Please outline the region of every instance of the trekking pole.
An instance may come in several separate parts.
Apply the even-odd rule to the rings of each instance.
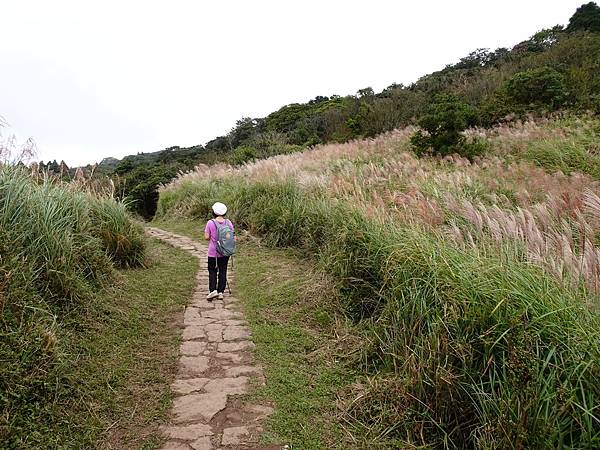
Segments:
[[[228,277],[226,281],[229,294],[231,295],[231,291],[229,283],[229,280]],[[233,258],[231,258],[231,267],[233,270]]]

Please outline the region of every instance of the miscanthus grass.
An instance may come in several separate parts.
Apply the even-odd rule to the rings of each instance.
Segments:
[[[18,167],[0,164],[0,434],[0,442],[4,442],[17,429],[41,422],[51,407],[52,394],[56,386],[55,370],[60,350],[57,332],[63,313],[78,308],[96,291],[100,290],[113,278],[114,266],[136,266],[144,262],[145,248],[141,228],[128,216],[123,206],[109,198],[99,198],[57,183],[49,179],[37,180]]]
[[[599,189],[593,171],[578,172],[574,166],[557,172],[555,167],[532,164],[525,152],[545,138],[555,142],[568,136],[585,145],[598,123],[588,117],[583,124],[541,122],[497,130],[488,136],[491,154],[473,163],[457,157],[416,159],[407,146],[408,131],[401,130],[372,140],[324,146],[299,154],[277,157],[239,167],[201,167],[161,189],[158,217],[204,218],[212,202],[220,199],[229,205],[237,225],[263,237],[270,245],[298,247],[335,278],[346,316],[368,329],[354,363],[365,376],[339,396],[345,422],[357,439],[389,446],[415,445],[467,448],[591,448],[600,443],[600,373],[598,295]],[[497,143],[524,140],[523,147]]]

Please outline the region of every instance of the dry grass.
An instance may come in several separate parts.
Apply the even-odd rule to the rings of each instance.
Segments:
[[[580,118],[545,119],[503,125],[490,130],[473,129],[467,133],[487,140],[491,150],[488,155],[473,162],[457,156],[441,159],[416,157],[410,150],[409,137],[414,131],[413,127],[397,130],[371,139],[340,144],[321,145],[301,153],[281,155],[235,167],[225,165],[199,166],[162,188],[162,192],[183,190],[197,180],[232,178],[242,178],[250,182],[269,181],[293,181],[308,190],[361,207],[365,215],[378,221],[414,224],[442,232],[474,247],[483,241],[491,241],[502,245],[511,243],[524,246],[524,255],[531,262],[540,265],[569,285],[583,284],[592,292],[598,293],[600,289],[600,252],[597,246],[600,234],[597,215],[600,184],[595,177],[597,144],[600,120],[588,117]],[[585,158],[557,161],[555,153],[563,148],[581,152]],[[566,163],[585,172],[559,170]],[[540,155],[541,149],[554,153]]]

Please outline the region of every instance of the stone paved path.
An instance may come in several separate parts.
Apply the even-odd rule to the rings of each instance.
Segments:
[[[261,370],[253,361],[251,334],[242,314],[236,306],[237,300],[226,293],[224,300],[207,301],[208,279],[206,256],[206,246],[189,238],[154,228],[147,228],[147,233],[174,246],[188,251],[200,259],[200,269],[197,275],[197,282],[191,302],[185,309],[183,335],[180,350],[179,371],[171,388],[176,396],[170,416],[170,424],[163,427],[163,432],[167,440],[162,450],[261,449],[281,449],[281,446],[262,446],[256,443],[261,430],[260,421],[273,411],[269,406],[244,403],[239,396],[248,392],[252,384],[264,382]]]

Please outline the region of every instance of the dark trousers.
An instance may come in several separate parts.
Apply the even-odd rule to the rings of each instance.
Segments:
[[[209,292],[213,292],[215,289],[219,293],[223,293],[225,290],[227,282],[227,269],[229,257],[208,257],[209,285]],[[217,281],[217,274],[218,276],[218,284]]]

